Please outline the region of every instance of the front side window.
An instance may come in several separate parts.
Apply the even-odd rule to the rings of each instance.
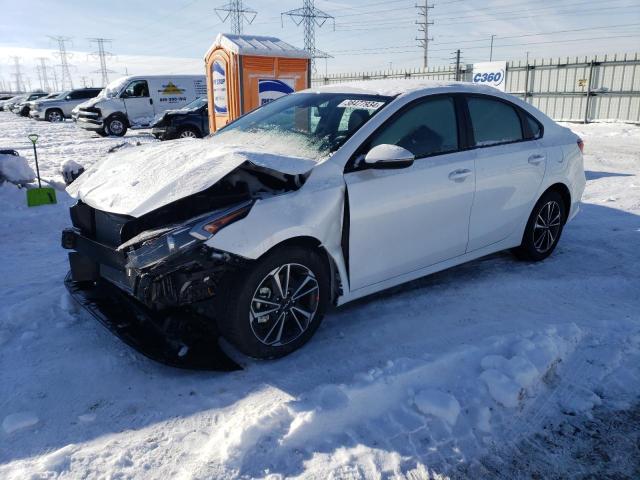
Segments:
[[[520,118],[515,108],[502,101],[484,97],[467,97],[467,103],[469,112],[476,146],[486,146],[511,142],[518,141],[523,139],[523,135]]]
[[[143,80],[138,80],[132,82],[128,85],[123,93],[123,97],[128,98],[132,98],[149,97],[149,91],[147,81]]]
[[[396,145],[404,148],[412,153],[417,158],[458,150],[458,135],[454,99],[450,97],[440,97],[422,101],[418,104],[410,107],[392,119],[375,134],[369,144],[369,148],[384,144]]]

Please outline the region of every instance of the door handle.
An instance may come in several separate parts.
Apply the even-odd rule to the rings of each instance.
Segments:
[[[150,105],[151,104],[153,104],[153,100],[151,97],[149,100]]]
[[[464,181],[466,177],[467,177],[473,173],[470,169],[459,169],[453,171],[449,173],[448,178],[453,181],[458,182]]]
[[[541,154],[532,154],[532,155],[528,157],[528,163],[534,165],[539,165],[545,158],[545,156]]]

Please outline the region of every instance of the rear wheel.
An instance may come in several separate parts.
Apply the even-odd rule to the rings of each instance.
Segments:
[[[228,280],[218,296],[219,328],[224,336],[240,350],[247,355],[258,358],[276,358],[289,354],[306,343],[318,328],[327,307],[330,293],[328,269],[322,257],[315,251],[299,247],[288,247],[275,250],[259,260],[249,272],[245,271]]]
[[[52,109],[47,111],[45,117],[47,121],[54,123],[62,122],[64,120],[64,116],[62,111],[58,109]]]
[[[554,250],[560,238],[566,218],[566,207],[562,197],[558,192],[550,191],[544,194],[536,204],[529,218],[521,245],[513,252],[521,259],[533,261],[541,261],[548,257]]]

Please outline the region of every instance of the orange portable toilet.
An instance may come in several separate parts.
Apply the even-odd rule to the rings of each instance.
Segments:
[[[205,56],[210,128],[212,132],[245,113],[281,96],[310,87],[310,57],[308,53],[274,37],[249,35],[225,34],[218,34],[217,38]]]

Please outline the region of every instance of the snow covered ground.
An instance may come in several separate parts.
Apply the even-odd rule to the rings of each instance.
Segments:
[[[67,269],[66,252],[59,247],[59,231],[69,223],[67,209],[72,200],[60,190],[57,205],[27,209],[24,192],[5,184],[0,191],[0,478],[288,478],[540,478],[593,477],[639,478],[640,465],[640,127],[620,124],[569,125],[586,141],[587,188],[581,213],[566,229],[554,256],[539,264],[521,263],[505,252],[382,293],[331,312],[311,342],[300,351],[279,361],[261,362],[243,359],[245,370],[226,374],[181,371],[153,363],[124,345],[68,299],[62,281]],[[133,145],[155,141],[144,132],[117,139],[95,137],[69,123],[54,125],[0,113],[0,148],[14,148],[31,160],[27,133],[38,132],[42,176],[59,184],[62,164],[70,159],[87,166],[124,142]]]

